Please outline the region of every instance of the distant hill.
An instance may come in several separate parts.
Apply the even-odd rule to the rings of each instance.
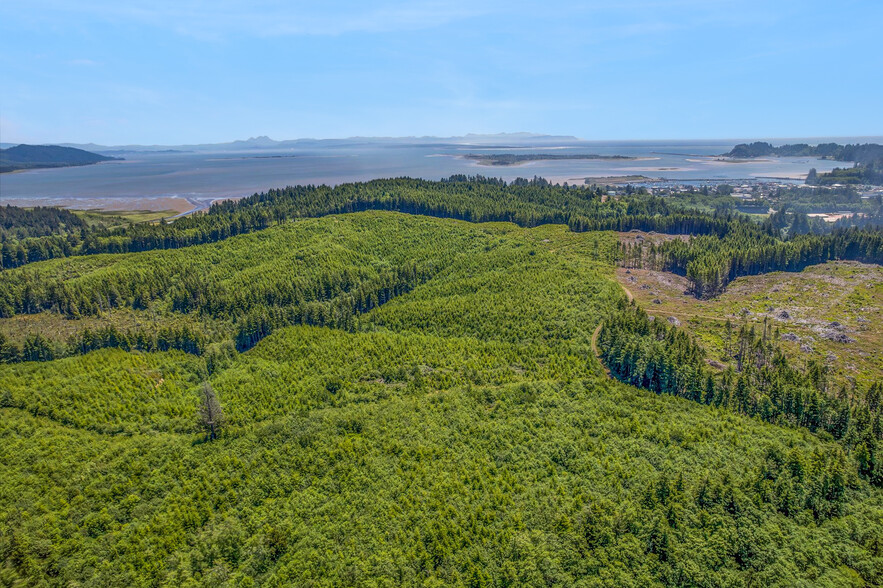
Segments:
[[[19,170],[88,165],[111,160],[119,160],[120,158],[106,156],[75,148],[50,145],[27,145],[23,144],[6,149],[0,149],[0,173]]]

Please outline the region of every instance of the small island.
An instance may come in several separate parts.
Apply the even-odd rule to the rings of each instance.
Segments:
[[[617,155],[579,154],[551,154],[539,153],[537,154],[469,154],[462,156],[466,159],[476,161],[479,165],[494,166],[515,166],[524,164],[533,161],[570,160],[633,160],[637,158],[627,156]]]
[[[0,173],[38,169],[89,165],[107,161],[120,161],[124,158],[111,157],[75,148],[50,145],[29,145],[24,144],[6,149],[0,149]]]

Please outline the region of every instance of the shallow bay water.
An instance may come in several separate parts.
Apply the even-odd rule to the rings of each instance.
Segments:
[[[684,142],[584,142],[555,146],[502,146],[441,144],[427,145],[352,143],[321,147],[314,146],[278,151],[171,153],[125,153],[125,160],[89,166],[28,171],[0,176],[0,203],[25,206],[54,205],[78,208],[175,210],[179,212],[204,207],[216,199],[241,197],[269,189],[299,184],[335,184],[379,178],[405,176],[436,180],[455,174],[482,175],[512,180],[518,177],[542,176],[554,182],[585,183],[585,178],[636,175],[682,183],[695,183],[767,179],[788,180],[799,183],[812,166],[820,172],[851,164],[804,157],[790,158],[766,158],[743,162],[722,161],[719,155],[731,149],[733,142],[714,141]],[[622,155],[636,159],[589,159],[532,161],[514,166],[488,166],[462,157],[467,154],[532,153]]]

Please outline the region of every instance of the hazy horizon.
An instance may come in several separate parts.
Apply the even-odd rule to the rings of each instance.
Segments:
[[[21,144],[42,145],[56,145],[93,146],[112,149],[131,147],[153,148],[164,147],[192,147],[268,141],[279,144],[315,141],[354,141],[358,140],[395,141],[452,140],[473,138],[518,138],[524,146],[542,149],[543,144],[531,143],[529,139],[558,139],[567,140],[573,143],[606,145],[647,143],[652,144],[689,143],[704,142],[718,144],[764,141],[779,144],[790,142],[806,142],[813,145],[822,142],[883,142],[883,135],[844,135],[776,137],[769,136],[747,137],[693,137],[589,139],[572,135],[557,135],[524,131],[502,131],[495,133],[468,133],[461,135],[362,136],[358,135],[318,137],[293,137],[277,138],[264,135],[253,135],[246,138],[235,138],[212,142],[190,141],[182,143],[150,143],[131,141],[115,144],[104,144],[93,141],[83,141],[61,140],[38,142],[20,141],[0,141],[0,145],[17,145]],[[474,145],[482,145],[480,141]]]

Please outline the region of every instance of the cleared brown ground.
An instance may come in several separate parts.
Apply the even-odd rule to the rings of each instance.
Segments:
[[[724,366],[728,360],[723,355],[723,337],[725,321],[729,318],[736,330],[743,322],[760,327],[765,319],[778,331],[779,341],[793,359],[799,363],[815,357],[829,365],[836,379],[845,382],[856,381],[865,383],[883,378],[883,268],[875,265],[837,261],[810,267],[801,272],[780,272],[740,278],[731,283],[725,293],[713,300],[698,300],[686,293],[688,285],[686,278],[668,273],[634,269],[616,269],[617,279],[633,293],[636,301],[652,315],[677,319],[681,326],[696,335],[709,353],[710,361]]]

